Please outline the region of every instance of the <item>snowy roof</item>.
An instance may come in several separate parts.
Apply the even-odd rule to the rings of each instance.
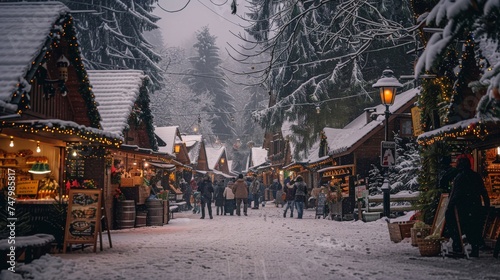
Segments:
[[[214,169],[215,167],[222,155],[225,150],[225,147],[223,146],[219,147],[207,147],[205,148],[207,156],[207,160],[209,169]]]
[[[68,7],[59,2],[25,2],[21,3],[17,2],[15,3],[0,3],[0,41],[0,107],[4,107],[10,110],[17,111],[17,105],[9,103],[20,82],[24,82],[26,76],[36,58],[45,53],[44,45],[49,38],[52,29],[60,17],[70,12]]]
[[[188,153],[191,164],[196,164],[198,161],[200,154],[203,139],[202,141],[202,135],[182,135],[182,139],[185,144],[187,149],[188,149]]]
[[[366,113],[363,113],[342,129],[328,128],[323,128],[326,136],[329,149],[329,155],[333,155],[345,152],[355,145],[359,141],[363,139],[366,135],[372,131],[378,126],[383,126],[385,118],[382,114],[376,119],[368,123],[366,119]],[[420,91],[419,87],[404,92],[396,96],[394,104],[388,108],[392,114],[397,111],[417,96]],[[373,108],[376,109],[376,113],[383,113],[385,110],[385,105],[381,104]]]
[[[307,153],[308,157],[308,162],[315,162],[323,160],[329,157],[327,156],[319,157],[320,143],[320,139],[318,138],[313,145],[308,151]]]
[[[113,132],[123,136],[123,132],[128,124],[128,119],[133,109],[135,102],[139,96],[140,90],[144,83],[142,82],[148,77],[140,70],[89,70],[87,71],[95,98],[98,103],[98,110],[101,117],[101,125],[103,130]]]
[[[160,147],[159,146],[159,151],[161,152],[165,152],[171,154],[175,153],[174,152],[174,148],[176,141],[180,141],[183,140],[179,138],[180,135],[179,130],[179,126],[170,126],[166,127],[155,127],[155,133],[160,139],[166,143],[166,146]]]
[[[251,165],[250,167],[262,165],[262,164],[266,163],[267,156],[268,152],[267,150],[261,147],[252,147],[251,152],[252,162],[250,163]]]

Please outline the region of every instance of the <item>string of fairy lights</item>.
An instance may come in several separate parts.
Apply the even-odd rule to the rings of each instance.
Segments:
[[[427,133],[418,137],[417,141],[419,145],[430,145],[448,139],[464,138],[462,137],[473,136],[479,139],[483,140],[488,136],[489,132],[484,123],[479,120],[465,124],[459,122],[454,124],[449,124],[450,118],[455,113],[453,107],[456,98],[463,89],[468,87],[464,78],[460,79],[464,69],[464,63],[469,62],[470,64],[470,59],[474,59],[473,55],[475,42],[471,35],[463,43],[464,49],[459,60],[458,71],[454,73],[458,81],[454,82],[447,76],[440,76],[429,81],[430,84],[421,91],[420,100],[425,99],[429,94],[431,98],[436,94],[432,90],[432,86],[436,86],[438,94],[437,96],[438,104],[443,104],[441,110],[440,114],[443,123],[448,125],[434,132]],[[486,70],[491,71],[491,66],[481,61],[475,65],[479,68],[487,68]],[[427,116],[425,110],[422,110],[421,119],[425,120]],[[420,102],[421,107],[429,106],[429,102]],[[424,131],[428,130],[424,120],[421,124]],[[454,54],[449,54],[453,50],[448,49],[446,57],[450,57]],[[468,68],[468,72],[472,71]]]

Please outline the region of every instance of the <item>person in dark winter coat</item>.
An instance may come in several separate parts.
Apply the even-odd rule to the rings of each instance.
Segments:
[[[292,181],[287,182],[284,188],[284,191],[286,195],[286,204],[283,216],[285,219],[287,212],[287,210],[290,209],[290,216],[292,219],[295,203],[295,197],[294,180],[290,180]]]
[[[250,187],[249,189],[252,195],[253,203],[254,203],[252,209],[259,209],[260,188],[260,183],[257,177],[254,175],[253,181],[251,182]]]
[[[218,180],[216,183],[216,186],[214,192],[214,197],[216,209],[216,215],[219,215],[219,211],[221,216],[224,214],[224,194],[223,196],[224,190],[224,184],[222,180]]]
[[[279,180],[275,179],[271,185],[271,192],[272,190],[273,199],[277,199],[277,192],[281,190],[282,188],[281,183],[280,185]]]
[[[445,216],[450,236],[453,241],[453,248],[454,252],[460,252],[462,251],[456,218],[455,211],[457,212],[460,226],[463,235],[465,234],[469,243],[472,247],[471,257],[478,257],[479,253],[479,247],[484,244],[482,233],[485,221],[487,211],[490,206],[490,202],[487,191],[481,176],[476,172],[471,169],[470,159],[464,156],[458,156],[457,161],[458,174],[454,179]]]
[[[198,187],[198,190],[201,194],[201,215],[202,213],[201,219],[205,219],[205,205],[207,206],[210,219],[213,219],[211,205],[214,189],[209,177],[205,177]]]
[[[236,202],[236,213],[239,217],[241,213],[241,203],[243,202],[244,205],[243,209],[245,217],[246,215],[247,217],[248,200],[248,196],[249,194],[247,185],[243,177],[243,174],[239,174],[237,179],[233,186],[233,192],[235,196]]]
[[[303,215],[304,207],[306,200],[307,191],[307,187],[303,180],[302,176],[298,175],[294,184],[295,198],[295,205],[297,209],[297,213],[298,219],[302,219]]]
[[[187,210],[191,210],[192,208],[191,201],[192,189],[190,184],[189,184],[182,178],[180,181],[180,186],[181,190],[183,193],[183,198],[186,203],[186,206]]]

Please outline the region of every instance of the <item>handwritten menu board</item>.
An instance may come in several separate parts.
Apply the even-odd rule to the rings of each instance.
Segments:
[[[78,244],[93,244],[94,248],[94,252],[96,252],[97,235],[100,230],[101,207],[102,203],[102,190],[72,189],[69,191],[68,202],[68,208],[65,232],[64,247],[64,252],[66,252],[66,246],[73,243]]]
[[[85,174],[85,161],[83,160],[72,159],[68,159],[66,165],[66,171],[68,178],[73,179],[84,178]]]
[[[38,192],[39,180],[25,180],[21,181],[17,181],[16,184],[16,195],[20,196],[27,195],[32,195],[36,196]]]

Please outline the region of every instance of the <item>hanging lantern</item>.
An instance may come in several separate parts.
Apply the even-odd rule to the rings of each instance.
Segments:
[[[382,104],[388,106],[393,105],[394,103],[397,88],[401,88],[402,84],[394,77],[393,71],[389,69],[384,69],[382,76],[374,85],[373,83],[373,88],[378,88],[380,91],[380,96]]]
[[[68,80],[68,69],[70,62],[63,54],[56,62],[56,65],[58,69],[59,73],[59,80],[61,80],[65,82]]]

